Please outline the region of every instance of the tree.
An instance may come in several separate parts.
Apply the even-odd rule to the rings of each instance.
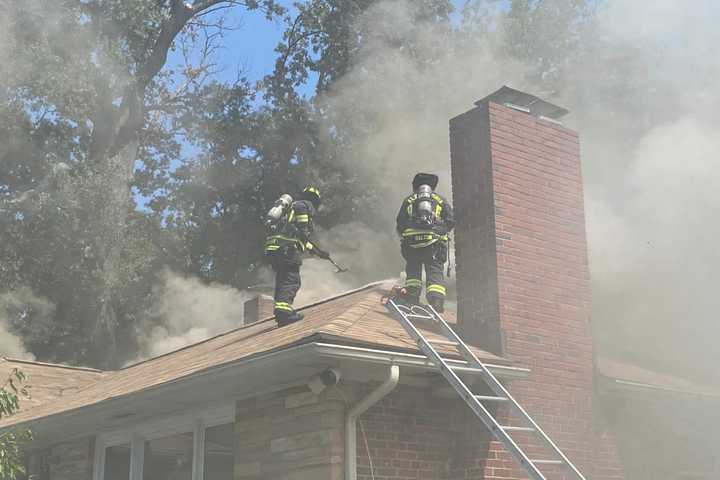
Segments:
[[[24,444],[33,438],[29,430],[15,429],[0,433],[0,477],[4,480],[16,480],[26,473],[23,461],[23,455],[21,449]],[[10,374],[5,383],[0,389],[0,419],[13,415],[19,411],[20,405],[20,398],[29,398],[29,391],[25,383],[25,375],[15,368]]]
[[[0,218],[3,222],[1,255],[3,290],[27,286],[56,303],[55,320],[42,328],[16,319],[20,329],[45,332],[29,341],[42,359],[108,366],[122,362],[122,350],[133,349],[123,342],[135,336],[133,321],[148,294],[157,259],[165,263],[173,252],[173,239],[163,233],[159,219],[152,223],[135,211],[131,188],[137,160],[145,167],[136,187],[142,190],[166,175],[169,161],[179,150],[184,116],[212,68],[211,56],[224,25],[222,13],[231,7],[263,11],[269,19],[283,10],[272,0],[206,0],[189,3],[176,0],[78,0],[17,2],[0,0],[4,13],[0,94],[5,101],[0,112],[0,130],[14,140],[0,147]],[[179,71],[165,68],[170,51],[185,53],[186,63]],[[145,280],[145,288],[136,288],[138,280]]]
[[[327,228],[358,220],[379,229],[385,226],[378,218],[377,211],[365,207],[378,204],[377,191],[370,180],[361,178],[357,170],[341,159],[353,148],[351,134],[320,98],[361,59],[358,55],[367,36],[367,25],[362,22],[367,10],[380,2],[373,0],[334,1],[314,0],[296,4],[296,11],[285,16],[286,30],[276,49],[277,57],[274,70],[261,83],[257,92],[248,82],[240,81],[234,85],[213,84],[207,88],[192,114],[193,134],[200,152],[196,157],[186,159],[173,176],[167,191],[149,205],[156,213],[168,211],[167,225],[183,239],[188,270],[208,280],[224,282],[241,288],[258,282],[256,267],[262,262],[262,245],[265,234],[262,215],[282,192],[299,192],[306,183],[317,184],[323,193],[323,209],[317,223]],[[413,4],[417,22],[446,23],[452,5],[444,0],[432,0]],[[402,50],[412,44],[396,42],[393,47]],[[415,57],[421,63],[423,55],[416,50]],[[367,127],[372,128],[373,119],[367,118]]]

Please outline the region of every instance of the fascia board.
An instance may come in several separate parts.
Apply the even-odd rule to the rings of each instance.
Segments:
[[[315,342],[309,345],[321,356],[338,359],[358,361],[386,365],[393,364],[428,371],[438,371],[437,367],[432,364],[428,358],[423,355],[360,347],[356,347],[336,344]],[[525,368],[485,363],[489,370],[499,378],[510,379],[526,379],[530,373],[530,369]],[[478,370],[462,367],[463,360],[448,360],[448,364],[458,366],[455,370],[469,374],[475,373],[480,374]]]
[[[52,432],[64,431],[76,423],[87,423],[87,419],[93,416],[100,417],[120,411],[137,409],[146,402],[157,402],[161,399],[176,396],[180,391],[196,389],[201,383],[203,389],[207,389],[210,383],[224,385],[231,380],[239,384],[243,375],[251,371],[281,369],[287,373],[288,366],[304,364],[308,365],[320,359],[349,361],[379,365],[396,365],[421,371],[434,372],[439,370],[423,355],[321,342],[311,342],[222,365],[178,379],[119,397],[109,399],[90,405],[10,426],[5,429],[20,427]],[[486,364],[490,371],[499,378],[510,379],[524,379],[529,375],[530,369],[500,365]],[[269,382],[261,391],[268,393],[307,381],[306,372],[299,375],[295,380],[276,383]],[[467,375],[480,374],[478,370],[461,367],[462,360],[449,360],[448,363],[458,365],[458,371]],[[232,398],[240,399],[259,394],[259,390],[253,388],[253,392],[237,392]]]

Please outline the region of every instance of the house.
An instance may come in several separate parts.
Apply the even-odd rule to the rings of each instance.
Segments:
[[[246,304],[244,326],[195,345],[112,372],[12,360],[2,362],[4,370],[19,367],[29,376],[36,398],[17,415],[4,420],[0,428],[31,427],[36,438],[28,453],[30,476],[35,480],[300,480],[515,479],[528,478],[499,443],[492,438],[381,303],[391,284],[381,281],[303,308],[304,320],[283,328],[276,328],[268,298],[258,297]],[[601,357],[593,350],[589,284],[578,135],[557,120],[566,110],[505,86],[450,122],[454,201],[457,212],[456,242],[458,313],[446,315],[482,360],[590,480],[712,479],[720,472],[712,444],[718,437],[712,420],[691,422],[699,412],[712,414],[720,398],[719,390]],[[464,369],[452,347],[440,347],[443,354],[457,364],[465,382],[482,390],[483,383],[472,369]],[[561,468],[550,465],[543,469],[549,479],[567,479]],[[538,450],[521,431],[516,438],[530,453]],[[428,338],[438,335],[421,326]]]

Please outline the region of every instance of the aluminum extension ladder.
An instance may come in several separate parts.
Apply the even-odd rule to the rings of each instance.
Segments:
[[[432,306],[423,306],[415,305],[410,307],[396,303],[395,298],[388,298],[386,305],[391,312],[398,315],[402,326],[419,347],[432,362],[440,368],[441,373],[477,416],[483,422],[498,441],[502,442],[533,480],[548,480],[538,467],[544,465],[564,465],[576,480],[586,480],[579,471],[511,395],[507,390],[467,346]],[[531,432],[537,435],[541,441],[554,455],[554,459],[530,459],[509,434],[512,432]],[[478,370],[484,381],[496,396],[475,395],[453,370],[459,368],[465,370],[469,367]],[[524,426],[505,426],[500,424],[487,408],[485,404],[505,404],[509,404],[520,419],[524,422]],[[427,320],[437,323],[440,327],[443,335],[450,340],[428,341],[413,324],[413,320]],[[434,349],[433,344],[455,347],[467,363],[458,367],[449,366],[446,360]]]

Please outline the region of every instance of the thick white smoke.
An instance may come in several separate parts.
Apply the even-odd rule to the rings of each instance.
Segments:
[[[607,323],[611,330],[599,325],[599,332],[606,343],[612,342],[622,350],[648,355],[668,369],[681,365],[692,371],[691,363],[714,351],[714,340],[719,332],[714,317],[720,302],[714,291],[720,259],[720,252],[714,244],[720,230],[713,219],[720,210],[720,200],[717,195],[720,179],[714,160],[720,152],[720,128],[687,117],[672,123],[656,127],[641,138],[628,158],[627,174],[615,191],[624,195],[621,204],[617,206],[591,198],[588,209],[588,225],[592,257],[596,320]]]
[[[720,270],[720,259],[716,250],[719,174],[713,163],[720,153],[720,57],[715,50],[720,41],[720,3],[710,0],[685,1],[679,0],[607,0],[600,2],[598,20],[574,32],[571,42],[550,23],[530,25],[526,34],[548,48],[565,41],[568,49],[554,52],[556,66],[571,63],[551,92],[531,75],[547,58],[512,59],[502,47],[508,39],[498,1],[470,1],[492,17],[473,31],[487,31],[481,40],[452,26],[431,26],[414,18],[418,1],[390,0],[377,3],[358,22],[364,41],[353,68],[319,101],[331,115],[332,131],[349,135],[353,148],[343,160],[384,196],[382,204],[366,206],[384,220],[386,228],[378,233],[353,223],[322,233],[323,246],[353,271],[340,275],[326,262],[313,259],[304,264],[303,288],[297,301],[300,305],[369,281],[396,275],[402,267],[393,221],[399,202],[409,191],[411,178],[417,171],[428,170],[441,174],[440,193],[450,197],[448,119],[472,107],[474,101],[505,84],[534,93],[571,109],[569,124],[581,132],[584,166],[596,327],[604,349],[630,350],[657,359],[683,357],[688,369],[713,354],[712,339],[717,337],[714,273]],[[167,273],[157,292],[153,316],[165,325],[154,329],[142,341],[145,356],[158,354],[239,325],[243,302],[252,294]],[[5,35],[14,16],[0,16],[0,74],[11,81],[28,78],[39,65],[18,62],[12,40]],[[58,96],[81,80],[72,68],[41,59],[40,67],[57,71]],[[33,1],[33,21],[47,30],[61,29],[48,2]],[[545,20],[577,3],[570,0],[537,2]],[[9,334],[7,351],[23,352]]]
[[[720,333],[715,317],[719,305],[713,284],[720,266],[720,256],[714,244],[720,229],[718,225],[720,174],[714,162],[720,155],[720,114],[716,108],[720,102],[720,57],[712,53],[720,38],[715,22],[720,14],[720,3],[708,1],[686,2],[667,0],[652,2],[613,0],[601,12],[598,32],[605,41],[579,77],[574,99],[575,116],[583,141],[588,203],[588,224],[594,294],[594,315],[602,347],[654,362],[663,368],[700,376],[715,375],[715,369],[701,366],[717,360],[712,339]],[[603,61],[632,64],[626,78],[609,78],[601,73]],[[608,82],[623,96],[614,99],[592,94],[607,91]]]
[[[12,327],[30,322],[39,325],[50,321],[56,307],[50,301],[37,295],[30,289],[26,287],[21,287],[10,291],[0,293],[0,356],[28,360],[34,360],[34,355],[27,350],[20,336],[14,333]]]
[[[707,353],[699,353],[719,334],[713,318],[717,312],[713,279],[720,268],[720,257],[715,246],[720,174],[713,164],[719,155],[720,57],[713,52],[720,39],[715,20],[720,17],[720,3],[703,0],[690,5],[681,1],[610,0],[600,3],[597,20],[577,30],[577,41],[568,43],[575,50],[555,51],[556,65],[573,61],[551,93],[528,74],[546,59],[532,58],[525,63],[510,59],[506,52],[496,47],[506,41],[502,18],[497,17],[483,41],[413,20],[416,3],[396,0],[378,3],[359,22],[366,40],[358,56],[360,61],[323,99],[335,114],[331,119],[350,133],[354,149],[344,160],[365,175],[392,208],[380,208],[391,234],[396,206],[409,189],[410,178],[417,171],[430,170],[441,174],[440,192],[450,197],[448,119],[472,107],[474,101],[505,84],[534,93],[571,109],[569,124],[580,131],[583,151],[594,298],[594,317],[602,350],[655,359],[685,357],[683,361],[666,360],[664,367],[672,368],[684,362],[686,372]],[[389,234],[373,241],[383,247],[371,255],[358,252],[365,262],[379,266],[400,264],[396,238]],[[552,52],[555,32],[550,24],[525,33]],[[550,18],[572,2],[557,0],[543,3],[543,18]]]
[[[340,274],[328,261],[312,258],[305,261],[302,268],[303,285],[296,300],[297,306],[317,301],[376,280],[382,279],[385,272],[389,272],[394,276],[400,273],[401,263],[399,257],[399,247],[391,248],[388,252],[387,247],[396,243],[394,231],[382,232],[374,232],[358,222],[351,222],[330,230],[318,233],[319,242],[323,248],[331,252],[333,260],[350,271]]]
[[[187,277],[167,271],[163,274],[161,283],[154,292],[155,301],[151,311],[151,316],[160,323],[148,330],[140,340],[143,357],[150,357],[169,352],[200,341],[238,326],[242,324],[244,302],[249,299],[250,295],[226,285],[218,284],[206,284],[194,277]]]

